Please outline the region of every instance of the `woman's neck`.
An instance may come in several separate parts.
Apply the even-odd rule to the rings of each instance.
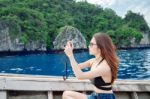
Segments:
[[[98,61],[102,60],[102,57],[100,55],[96,55],[98,56],[95,56],[95,60]]]

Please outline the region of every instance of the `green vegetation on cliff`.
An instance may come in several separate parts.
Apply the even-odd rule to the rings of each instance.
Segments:
[[[10,30],[11,36],[15,38],[15,36],[20,37],[21,42],[25,43],[25,44],[29,42],[31,40],[43,42],[46,42],[48,48],[52,48],[52,42],[57,35],[58,35],[60,28],[65,26],[68,25],[78,28],[87,40],[87,45],[90,40],[93,34],[97,32],[105,32],[109,34],[113,39],[113,42],[118,46],[129,46],[131,43],[131,39],[135,39],[135,42],[138,44],[142,38],[142,32],[149,32],[150,30],[142,15],[129,11],[126,15],[124,19],[123,19],[117,15],[116,14],[112,9],[107,9],[109,8],[104,9],[100,6],[96,6],[92,4],[90,4],[86,2],[75,2],[75,0],[0,0],[0,21],[2,21],[6,23],[10,28]]]

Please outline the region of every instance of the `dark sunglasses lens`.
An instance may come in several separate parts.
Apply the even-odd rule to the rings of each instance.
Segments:
[[[89,45],[92,46],[96,44],[90,43]]]

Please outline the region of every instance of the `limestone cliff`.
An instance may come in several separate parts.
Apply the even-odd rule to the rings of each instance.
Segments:
[[[42,42],[42,43],[39,41],[35,41],[31,40],[26,44],[22,43],[20,40],[21,35],[15,35],[15,37],[11,37],[10,27],[4,22],[0,22],[0,51],[16,51],[29,50],[27,51],[34,50],[32,51],[37,50],[46,50],[46,44]],[[22,33],[17,33],[20,34]]]
[[[65,26],[59,34],[55,39],[53,42],[54,48],[55,49],[63,49],[66,43],[66,42],[70,40],[73,41],[74,48],[76,49],[87,48],[86,45],[86,40],[85,39],[79,30],[73,27],[69,26]]]
[[[148,33],[143,33],[143,38],[140,43],[141,44],[150,44],[150,37]]]

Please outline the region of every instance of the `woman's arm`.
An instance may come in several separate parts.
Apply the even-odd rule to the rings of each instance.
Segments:
[[[73,47],[71,42],[67,42],[67,44],[64,51],[68,57],[70,61],[71,65],[76,77],[79,79],[89,79],[97,77],[103,75],[103,73],[107,73],[104,71],[108,70],[105,68],[103,68],[107,66],[102,66],[104,67],[100,66],[96,69],[91,71],[85,72],[82,71],[78,65],[78,64],[75,59],[73,53]]]
[[[105,75],[108,71],[109,70],[105,67],[108,67],[104,65],[107,65],[105,63],[101,63],[101,66],[97,67],[97,69],[91,71],[85,72],[82,71],[79,67],[74,57],[75,56],[70,56],[69,58],[71,65],[76,77],[79,79],[90,79],[100,76]]]
[[[92,66],[92,65],[94,58],[93,59],[89,59],[89,60],[78,64],[78,65],[80,68],[81,69],[87,68]]]

